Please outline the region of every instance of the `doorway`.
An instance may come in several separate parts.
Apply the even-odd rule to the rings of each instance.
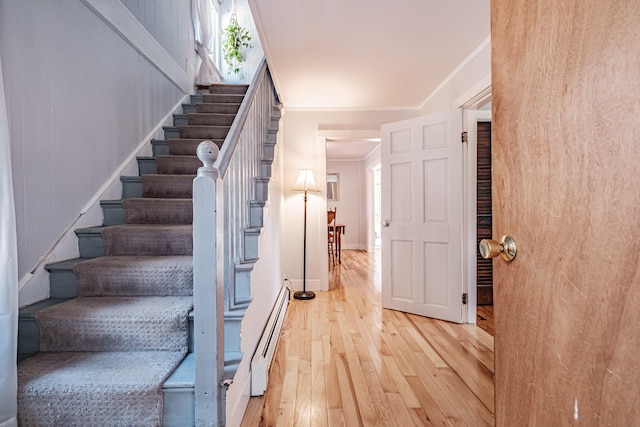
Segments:
[[[476,137],[477,144],[476,151],[477,155],[476,160],[476,246],[483,239],[492,239],[492,196],[491,173],[491,121],[477,122]],[[485,259],[481,257],[479,251],[476,251],[476,287],[477,293],[476,324],[493,336],[493,270],[492,259]]]
[[[466,322],[474,323],[493,334],[493,267],[491,261],[484,260],[480,255],[478,249],[479,240],[492,237],[492,215],[491,150],[491,88],[489,86],[461,106],[463,113],[463,138],[466,134],[466,142],[464,146],[465,240],[465,291],[468,295],[468,303],[466,311]]]

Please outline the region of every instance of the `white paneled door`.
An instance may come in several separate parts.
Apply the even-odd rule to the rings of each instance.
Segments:
[[[383,307],[459,323],[463,322],[462,242],[462,145],[460,137],[462,128],[461,111],[454,111],[382,125],[382,299]]]

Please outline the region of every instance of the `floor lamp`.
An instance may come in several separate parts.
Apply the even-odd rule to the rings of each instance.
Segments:
[[[306,169],[301,170],[296,182],[292,188],[292,191],[304,191],[304,223],[303,256],[303,290],[294,293],[294,298],[302,300],[307,300],[315,298],[315,293],[311,291],[306,291],[306,249],[307,199],[307,192],[320,192],[315,179],[312,170]]]

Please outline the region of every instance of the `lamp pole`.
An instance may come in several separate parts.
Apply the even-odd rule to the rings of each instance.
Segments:
[[[303,291],[298,291],[294,293],[294,298],[302,300],[307,300],[315,298],[315,293],[311,291],[306,292],[306,248],[307,226],[307,189],[304,192],[304,211],[303,246]]]

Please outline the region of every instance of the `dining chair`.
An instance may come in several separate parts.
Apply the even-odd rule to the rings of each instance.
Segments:
[[[335,266],[336,260],[336,249],[335,240],[337,236],[336,223],[336,216],[337,208],[335,207],[332,209],[328,209],[327,213],[328,229],[328,253],[333,266]]]

